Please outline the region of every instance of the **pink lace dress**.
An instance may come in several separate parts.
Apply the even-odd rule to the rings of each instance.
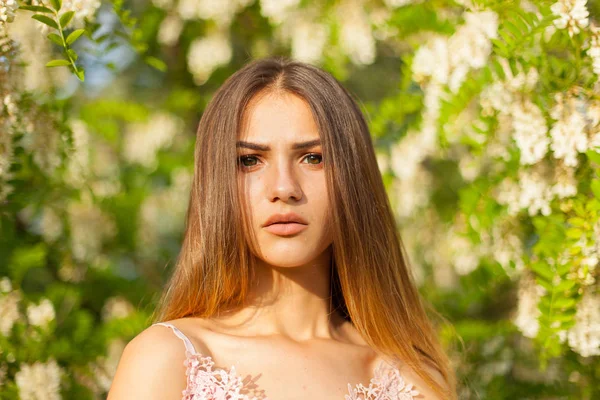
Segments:
[[[210,356],[204,356],[197,352],[189,339],[178,329],[170,323],[157,323],[153,325],[161,325],[171,328],[176,336],[184,341],[186,358],[183,364],[186,368],[187,386],[182,393],[182,400],[268,400],[264,393],[259,390],[253,382],[245,382],[237,373],[234,365],[228,370],[216,367]],[[343,400],[413,400],[419,393],[412,384],[407,384],[402,377],[398,369],[382,361],[375,370],[368,387],[358,384],[353,387],[349,382],[348,387],[348,393]]]

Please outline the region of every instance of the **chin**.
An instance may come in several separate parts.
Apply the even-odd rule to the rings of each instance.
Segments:
[[[309,250],[304,246],[300,246],[296,249],[292,249],[293,246],[288,246],[284,249],[263,249],[261,260],[268,264],[276,267],[289,268],[299,267],[308,264],[316,258],[318,254]]]

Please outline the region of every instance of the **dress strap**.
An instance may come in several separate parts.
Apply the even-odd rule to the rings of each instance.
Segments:
[[[164,322],[160,322],[152,325],[152,326],[156,325],[160,325],[168,327],[172,329],[176,336],[183,340],[184,344],[185,344],[186,350],[192,353],[196,353],[196,351],[192,343],[187,336],[176,327],[170,323]]]

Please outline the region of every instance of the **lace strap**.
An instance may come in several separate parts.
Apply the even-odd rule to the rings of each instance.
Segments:
[[[192,353],[196,353],[196,351],[192,343],[187,336],[176,327],[173,325],[169,323],[164,322],[160,322],[152,325],[152,326],[156,325],[160,325],[168,327],[172,329],[176,336],[183,340],[184,344],[185,344],[186,350]]]

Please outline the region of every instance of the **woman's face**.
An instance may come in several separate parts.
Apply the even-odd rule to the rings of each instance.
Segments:
[[[324,252],[332,242],[329,226],[329,207],[322,148],[319,142],[319,132],[308,105],[301,97],[287,93],[270,93],[253,98],[246,111],[245,123],[237,143],[239,184],[246,215],[250,216],[251,226],[261,253],[255,255],[269,265],[283,267],[294,267],[308,264]],[[267,225],[269,218],[277,214],[292,214],[297,214],[291,218],[301,221]]]

